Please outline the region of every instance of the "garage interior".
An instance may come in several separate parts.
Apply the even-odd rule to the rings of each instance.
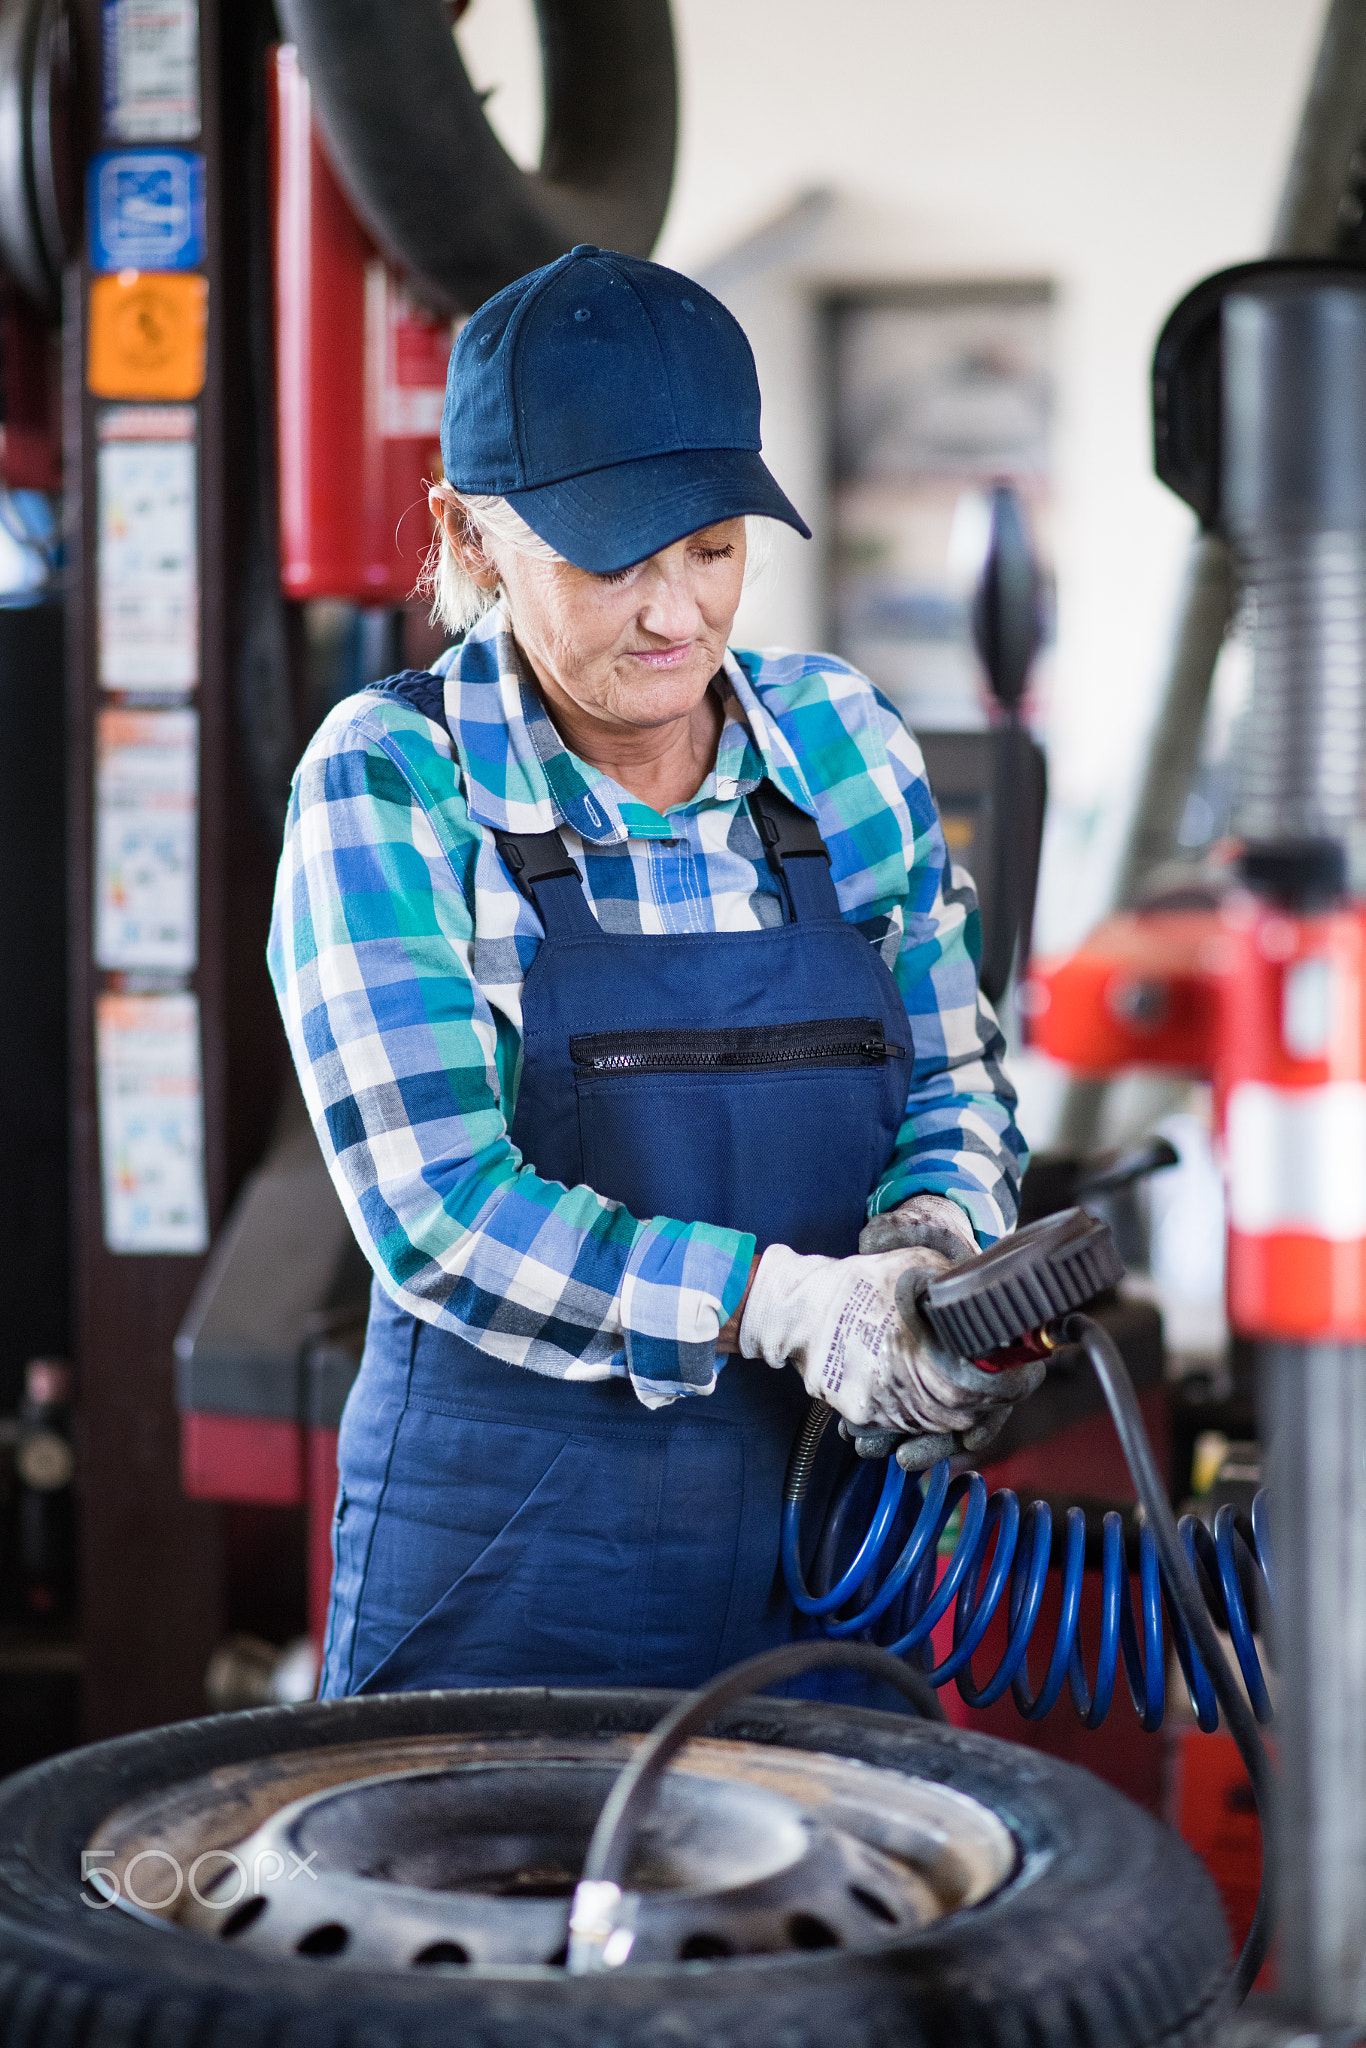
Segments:
[[[1209,0],[1092,10],[1068,0],[859,0],[839,11],[787,0],[0,0],[0,818],[11,884],[0,893],[0,1238],[10,1278],[0,1336],[0,2041],[175,2048],[245,2042],[788,2048],[815,2041],[1103,2048],[1366,2039],[1366,0]],[[310,1121],[266,967],[266,937],[296,763],[329,713],[390,675],[429,671],[451,642],[422,593],[452,345],[494,293],[583,244],[654,259],[713,293],[749,335],[763,393],[763,454],[814,534],[778,525],[736,614],[732,647],[829,650],[875,683],[918,741],[950,855],[978,885],[982,989],[999,1016],[1030,1159],[1016,1233],[920,1292],[918,1315],[953,1358],[1048,1371],[987,1448],[916,1471],[850,1451],[815,1401],[771,1517],[796,1636],[690,1696],[627,1687],[375,1692],[318,1700],[334,1564],[339,1425],[364,1352],[372,1275]],[[828,1667],[877,1678],[881,1713],[775,1687]]]

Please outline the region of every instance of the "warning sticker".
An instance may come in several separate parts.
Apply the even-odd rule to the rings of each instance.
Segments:
[[[127,271],[94,279],[90,286],[87,385],[99,397],[180,400],[196,398],[204,386],[208,285],[201,275]]]
[[[367,373],[383,439],[427,438],[439,436],[445,399],[447,372],[455,331],[450,320],[436,317],[417,304],[383,263],[373,262],[366,267],[365,287]]]

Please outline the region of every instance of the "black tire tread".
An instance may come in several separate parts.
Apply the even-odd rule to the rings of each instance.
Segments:
[[[1177,1838],[1085,1772],[981,1735],[895,1717],[789,1701],[750,1701],[719,1717],[715,1732],[864,1757],[956,1785],[999,1811],[1025,1849],[1024,1872],[998,1896],[881,1950],[775,1959],[590,1980],[499,1980],[475,1972],[454,1986],[339,1972],[332,1977],[154,1928],[79,1903],[78,1856],[102,1818],[131,1797],[233,1761],[336,1742],[467,1728],[613,1733],[653,1725],[672,1695],[526,1692],[406,1694],[217,1717],[69,1753],[0,1784],[0,2041],[4,2048],[454,2048],[688,2048],[1196,2048],[1224,2014],[1228,1982],[1228,1942],[1212,1883]]]
[[[297,46],[332,161],[362,220],[425,296],[450,311],[470,312],[511,281],[584,242],[647,255],[663,222],[673,173],[677,118],[677,84],[669,0],[537,0],[546,104],[545,139],[540,173],[523,172],[507,155],[490,126],[436,0],[279,0],[280,25]]]

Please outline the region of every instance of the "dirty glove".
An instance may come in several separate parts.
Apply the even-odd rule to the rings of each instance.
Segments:
[[[959,1379],[964,1395],[978,1395],[982,1404],[971,1427],[933,1432],[906,1433],[887,1429],[858,1428],[842,1419],[839,1433],[852,1443],[859,1458],[883,1458],[893,1455],[907,1473],[918,1473],[945,1458],[960,1454],[976,1456],[998,1436],[1011,1415],[1015,1403],[1036,1391],[1046,1375],[1046,1363],[1042,1358],[990,1374],[966,1361],[945,1357],[944,1370]]]
[[[999,1386],[1006,1375],[987,1374],[943,1353],[915,1307],[917,1286],[950,1263],[943,1254],[924,1246],[841,1259],[802,1256],[779,1244],[765,1251],[752,1282],[739,1332],[741,1354],[777,1366],[794,1364],[809,1393],[823,1399],[858,1431],[883,1430],[899,1436],[934,1437],[970,1432],[986,1411],[1013,1397],[1015,1389]]]
[[[989,1382],[991,1402],[969,1430],[908,1435],[895,1431],[857,1428],[842,1420],[838,1428],[861,1458],[884,1458],[895,1454],[904,1471],[918,1472],[953,1454],[976,1455],[993,1441],[1008,1421],[1014,1402],[1037,1390],[1046,1372],[1042,1360],[990,1375],[966,1362],[956,1361],[956,1370],[973,1376],[974,1383]],[[965,1212],[947,1197],[924,1193],[912,1197],[895,1209],[872,1218],[860,1234],[859,1253],[883,1252],[900,1247],[920,1246],[942,1253],[944,1266],[958,1262],[979,1249]]]
[[[864,1226],[858,1241],[858,1252],[865,1254],[919,1246],[938,1251],[946,1264],[957,1263],[980,1249],[965,1210],[945,1196],[921,1192],[889,1211],[875,1216]]]

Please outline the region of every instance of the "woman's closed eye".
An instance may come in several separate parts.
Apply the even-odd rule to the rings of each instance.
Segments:
[[[733,542],[718,546],[696,546],[689,549],[689,553],[694,561],[707,565],[732,559],[735,551]],[[645,564],[637,563],[613,572],[596,572],[595,581],[608,586],[621,586],[633,578]]]

